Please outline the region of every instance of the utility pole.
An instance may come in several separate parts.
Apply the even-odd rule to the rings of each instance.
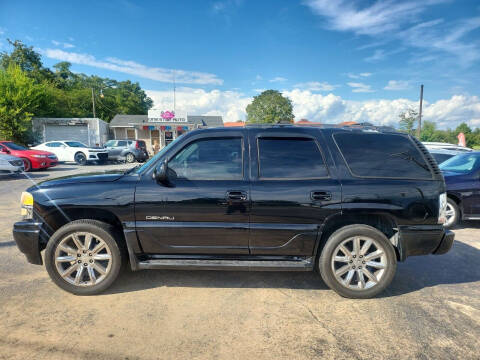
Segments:
[[[420,88],[420,101],[419,110],[418,121],[417,134],[417,138],[420,139],[422,122],[421,123],[422,116],[423,98],[423,93],[424,85],[422,84]]]
[[[92,86],[91,90],[92,98],[93,115],[94,118],[96,118],[95,104],[94,95],[94,91]]]
[[[173,101],[174,99],[173,104],[173,110],[174,114],[176,114],[175,109],[176,111],[176,87],[175,74],[175,70],[173,70],[173,97],[174,95]]]

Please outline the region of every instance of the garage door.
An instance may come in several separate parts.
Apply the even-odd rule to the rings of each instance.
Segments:
[[[78,125],[57,125],[45,124],[45,141],[63,140],[67,140],[78,141],[89,145],[88,127],[86,124]]]

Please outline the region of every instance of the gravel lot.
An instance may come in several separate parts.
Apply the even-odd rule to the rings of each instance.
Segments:
[[[29,264],[16,247],[11,234],[12,224],[19,219],[19,194],[34,181],[88,171],[130,167],[124,164],[118,165],[80,167],[71,165],[61,165],[51,170],[31,173],[31,181],[21,176],[0,178],[0,359],[210,359],[282,358],[289,359],[329,358],[348,359],[364,358],[479,359],[480,319],[480,222],[466,224],[455,230],[456,241],[451,252],[445,255],[410,258],[398,266],[397,274],[391,286],[381,297],[368,300],[343,299],[327,288],[316,273],[175,271],[157,271],[125,272],[108,292],[98,296],[82,297],[71,295],[57,288],[49,279],[44,267]]]

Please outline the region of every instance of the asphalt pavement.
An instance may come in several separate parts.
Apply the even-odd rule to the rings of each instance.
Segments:
[[[85,172],[128,167],[132,165],[82,166],[61,164],[55,169],[30,173],[30,177],[0,177],[0,359],[320,359],[480,359],[480,222],[470,222],[455,229],[456,241],[448,255],[413,257],[399,264],[393,283],[380,297],[367,300],[344,299],[328,289],[316,273],[180,271],[124,271],[116,283],[104,294],[87,297],[74,296],[61,290],[51,282],[44,267],[29,264],[16,247],[11,232],[12,224],[20,219],[19,200],[21,192],[35,182],[49,178]]]

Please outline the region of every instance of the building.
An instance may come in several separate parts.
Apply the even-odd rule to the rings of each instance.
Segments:
[[[109,130],[108,123],[98,118],[32,118],[32,124],[33,130],[36,137],[36,142],[39,143],[55,140],[69,140],[78,141],[90,146],[101,146],[109,139]]]
[[[110,127],[114,139],[140,139],[146,142],[148,151],[152,153],[156,143],[161,148],[162,148],[184,133],[198,128],[223,126],[222,116],[194,116],[190,115],[182,117],[177,117],[172,112],[166,111],[150,110],[148,115],[117,115],[110,121]]]

